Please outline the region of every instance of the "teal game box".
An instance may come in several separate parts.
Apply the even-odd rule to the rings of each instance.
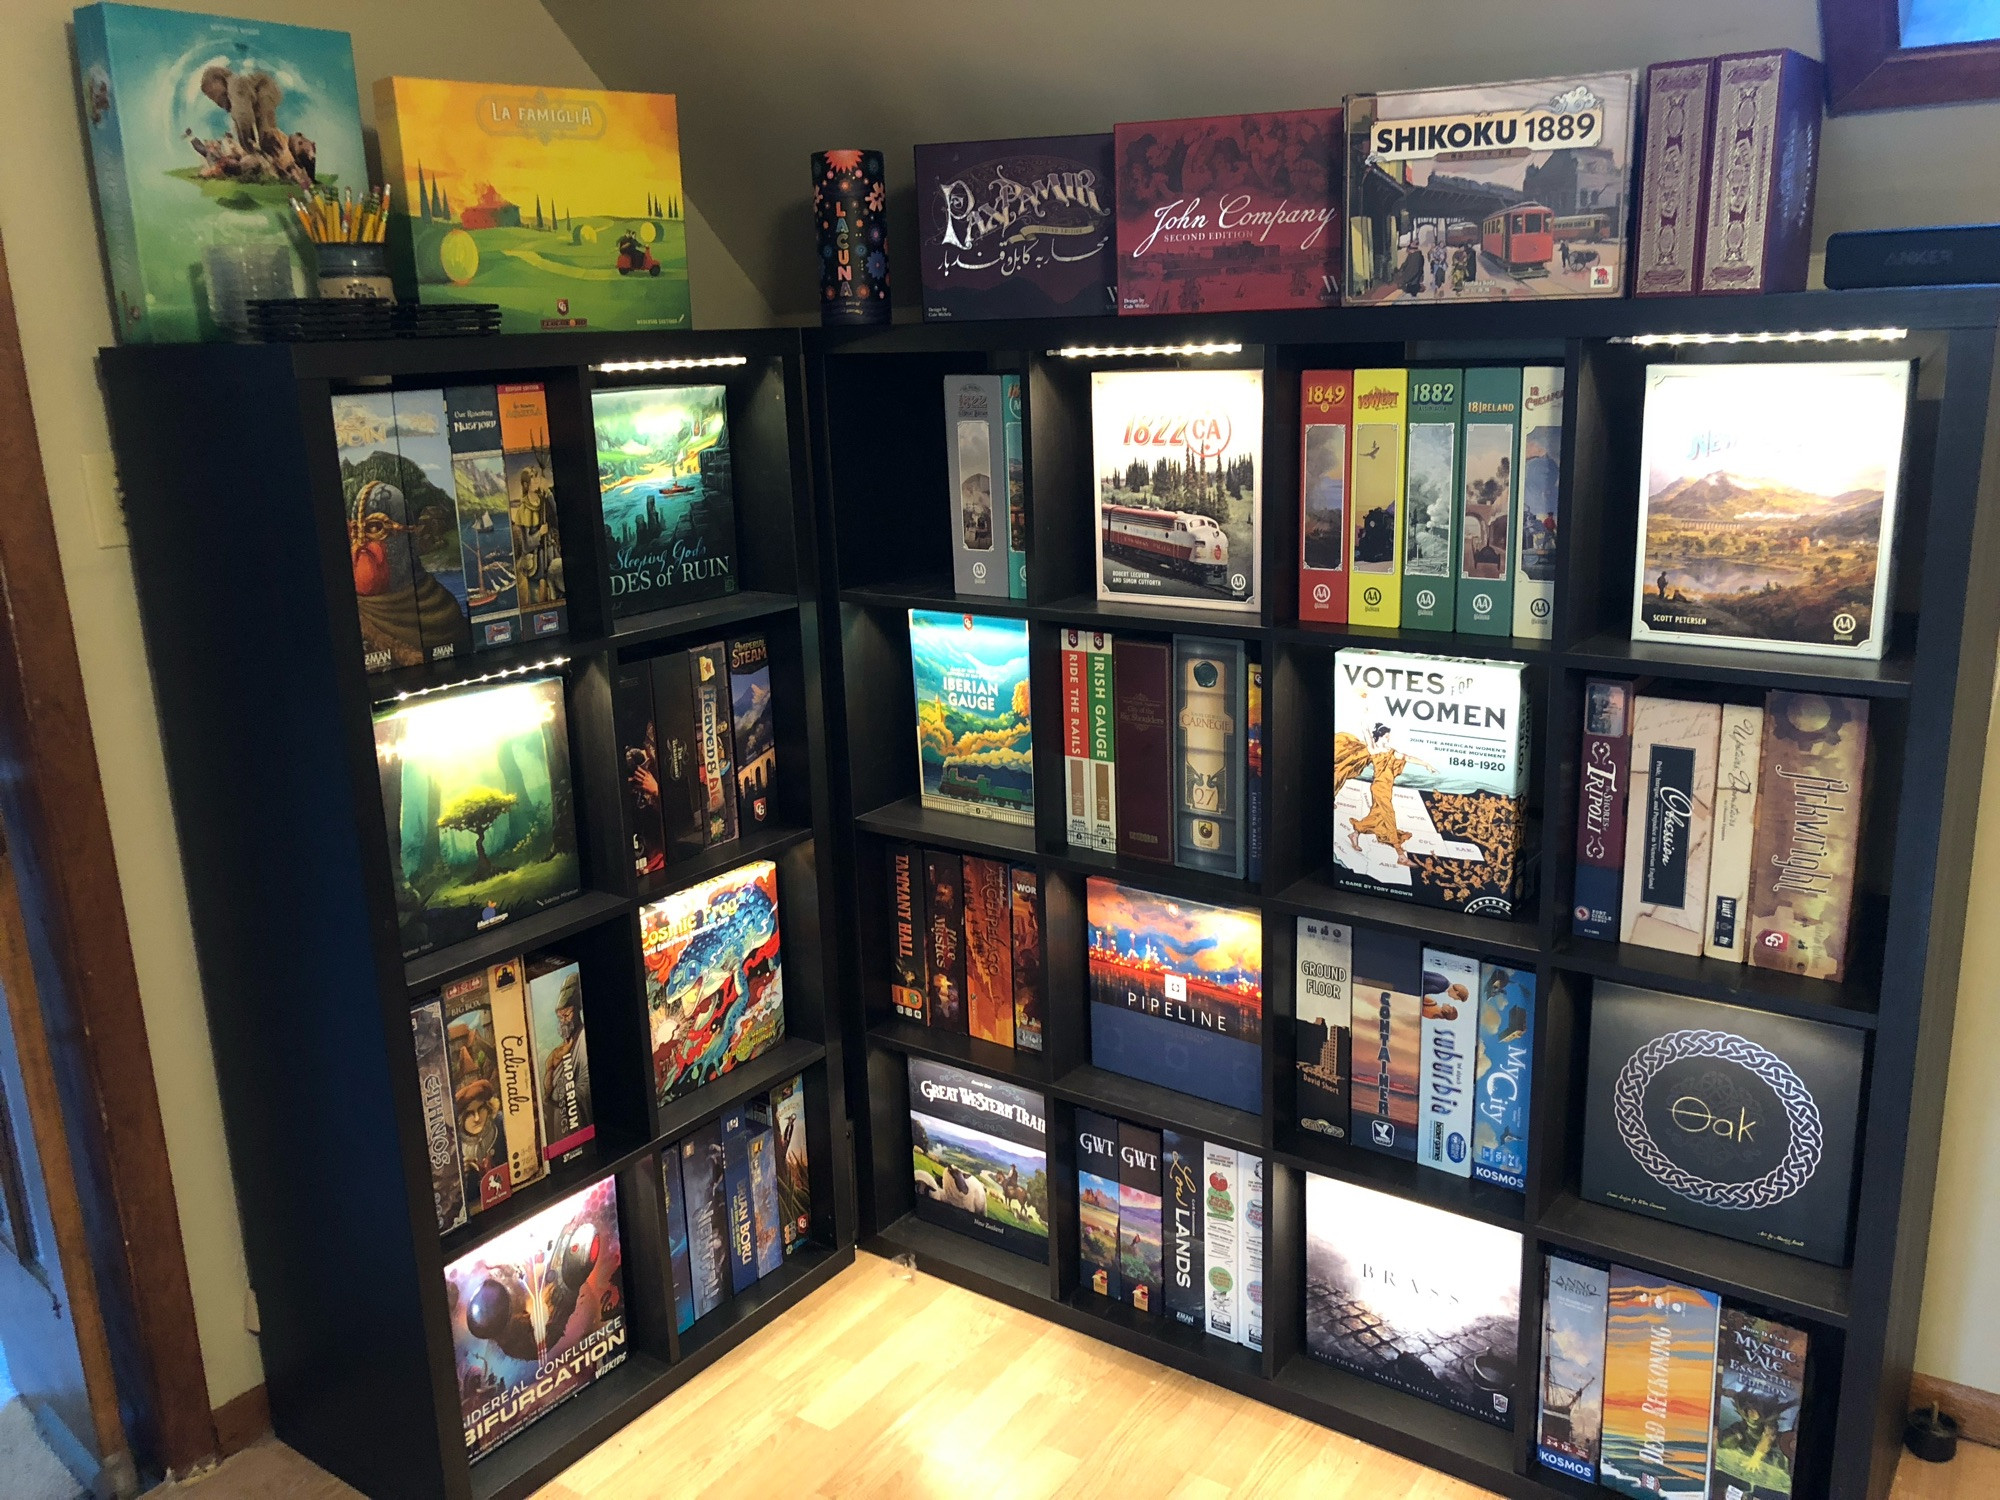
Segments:
[[[303,296],[313,270],[292,222],[287,200],[316,186],[366,192],[367,180],[356,79],[348,33],[118,4],[79,7],[74,19],[79,84],[119,340],[125,343],[186,342],[230,337],[244,323],[246,299]]]

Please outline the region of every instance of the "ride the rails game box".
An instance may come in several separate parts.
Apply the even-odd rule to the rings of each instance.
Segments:
[[[1447,303],[1547,296],[1622,296],[1625,288],[1637,76],[1619,71],[1572,77],[1355,95],[1347,98],[1346,300],[1351,303],[1397,300]]]

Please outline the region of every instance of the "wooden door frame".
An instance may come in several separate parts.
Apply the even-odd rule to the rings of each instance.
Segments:
[[[0,821],[10,850],[51,1070],[68,1141],[68,1162],[44,1161],[49,1177],[70,1170],[90,1274],[101,1316],[103,1350],[83,1352],[87,1372],[100,1351],[113,1373],[126,1445],[141,1471],[186,1473],[214,1459],[218,1449],[151,1056],[6,262],[0,245],[0,471],[7,493],[0,495]]]

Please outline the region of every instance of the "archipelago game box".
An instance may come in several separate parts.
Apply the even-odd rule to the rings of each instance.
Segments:
[[[1086,890],[1092,1061],[1099,1067],[1253,1113],[1262,1112],[1262,920],[1256,911],[1175,899],[1092,876]]]
[[[548,1207],[450,1263],[445,1270],[466,1447],[473,1459],[485,1454],[621,1363],[627,1354],[616,1179],[605,1179]]]
[[[1601,982],[1592,995],[1581,1187],[1585,1199],[1833,1265],[1847,1264],[1856,1140],[1862,1107],[1865,1032],[1840,1026]]]
[[[1099,600],[1158,604],[1171,601],[1191,606],[1256,613],[1260,604],[1260,544],[1263,402],[1261,370],[1096,371],[1091,378],[1092,445],[1096,488],[1096,593]]]
[[[776,866],[769,860],[752,862],[640,907],[640,922],[657,1100],[662,1104],[714,1079],[772,1048],[784,1035],[782,955]]]
[[[1116,125],[1118,310],[1125,315],[1327,307],[1340,302],[1342,111],[1337,108]]]
[[[378,708],[374,729],[403,952],[407,958],[471,937],[511,918],[547,908],[581,891],[563,681],[549,676],[489,686]]]
[[[922,804],[929,808],[1033,825],[1034,798],[1029,677],[1029,634],[1027,621],[911,609],[909,619]]]
[[[605,543],[609,558],[612,614],[622,616],[709,599],[736,592],[736,531],[726,387],[718,385],[597,389],[591,394]]]
[[[1909,361],[1825,361],[1745,364],[1653,365],[1647,371],[1639,507],[1640,545],[1633,600],[1633,640],[1880,659],[1888,642],[1895,537],[1906,427],[1913,386]]]
[[[1036,1261],[1046,1260],[1048,1245],[1047,1107],[1043,1094],[1016,1085],[915,1056],[907,1059],[915,1207],[920,1218]]]
[[[393,77],[375,83],[375,107],[384,172],[394,190],[390,246],[402,280],[426,304],[499,304],[504,333],[673,329],[691,326],[676,101],[674,96]]]
[[[1520,1233],[1309,1172],[1305,1192],[1306,1271],[1305,1344],[1311,1356],[1497,1426],[1510,1427],[1518,1359],[1521,1257]]]
[[[292,298],[306,293],[314,267],[300,258],[289,200],[316,187],[365,194],[368,178],[350,37],[344,32],[122,4],[98,4],[74,11],[76,65],[118,339],[124,343],[163,343],[229,338],[245,324],[245,298]]]
[[[1334,665],[1334,868],[1337,882],[1351,889],[1483,915],[1509,917],[1525,896],[1528,704],[1522,665],[1346,647],[1336,653]]]
[[[1106,134],[917,145],[914,150],[924,315],[926,321],[1112,314],[1117,308],[1112,135]]]
[[[1348,302],[1501,300],[1542,296],[1623,296],[1625,288],[1637,76],[1631,71],[1570,77],[1353,95],[1346,100],[1347,298]]]

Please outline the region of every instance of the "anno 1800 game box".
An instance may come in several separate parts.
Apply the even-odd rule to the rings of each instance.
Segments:
[[[1540,296],[1621,296],[1625,288],[1637,75],[1621,71],[1573,77],[1356,95],[1347,99],[1347,301],[1484,301]]]

